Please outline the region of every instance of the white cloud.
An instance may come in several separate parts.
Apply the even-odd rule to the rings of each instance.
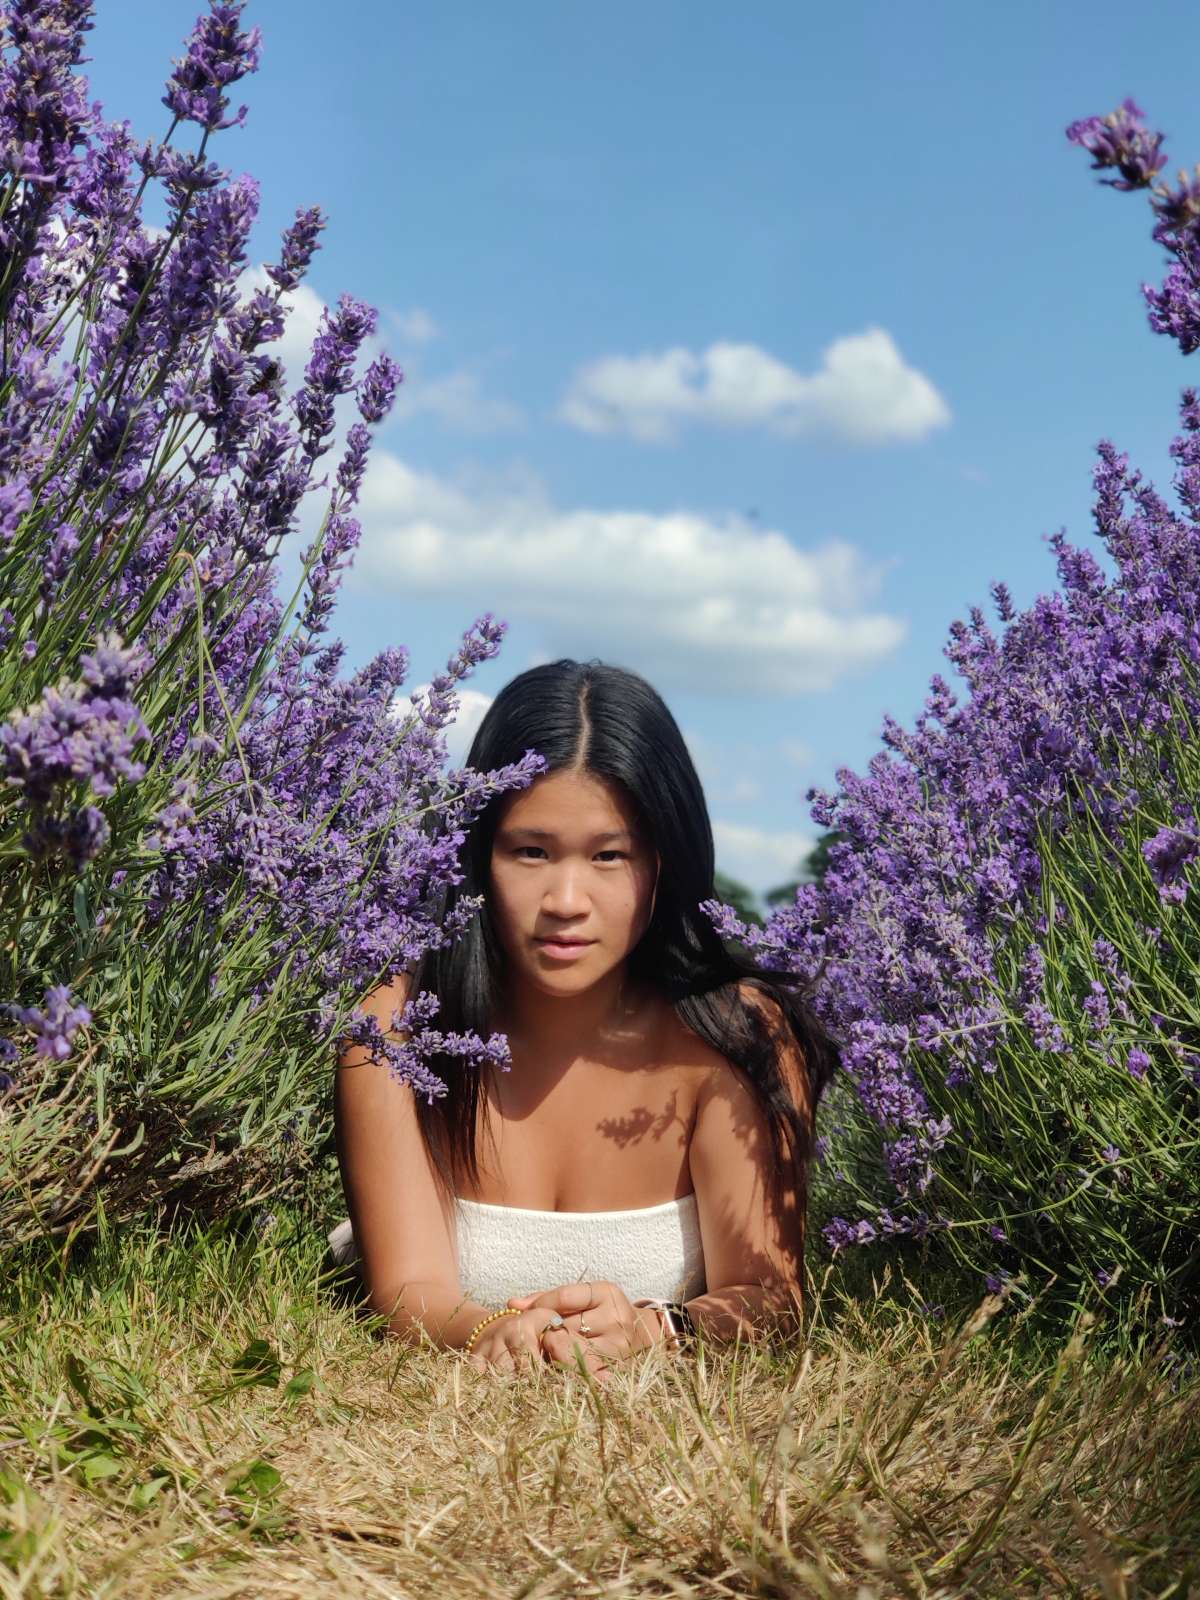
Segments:
[[[813,847],[815,839],[812,835],[791,831],[773,831],[714,819],[712,823],[718,870],[744,883],[760,895],[795,876],[798,866]]]
[[[809,375],[798,372],[755,345],[718,342],[699,354],[682,347],[636,356],[609,356],[582,368],[572,378],[559,410],[561,418],[577,428],[597,434],[624,433],[647,443],[671,439],[682,424],[699,423],[728,428],[761,428],[785,436],[819,435],[858,445],[917,439],[950,421],[949,407],[930,380],[905,362],[888,331],[874,327],[833,341],[823,352],[820,368]]]
[[[785,736],[779,742],[779,750],[784,759],[791,766],[802,769],[808,767],[814,759],[814,753],[811,747],[801,740],[790,736]]]
[[[458,430],[480,435],[520,426],[524,418],[518,406],[484,394],[479,375],[464,369],[426,379],[415,361],[403,365],[404,374],[388,418],[398,420],[425,413]],[[289,394],[301,385],[327,303],[304,282],[281,295],[281,306],[286,319],[283,336],[262,348],[282,363]],[[389,311],[386,316],[401,338],[416,344],[430,341],[441,332],[428,311],[419,307],[403,312]],[[353,394],[340,395],[335,402],[335,432],[329,455],[336,460],[344,447],[346,430],[357,415]],[[243,268],[236,285],[242,299],[259,289],[275,290],[263,264]],[[378,332],[362,342],[356,365],[356,375],[360,377],[374,358],[389,347],[387,338]]]
[[[285,291],[280,298],[286,319],[283,336],[262,348],[284,364],[289,392],[295,390],[302,381],[326,305],[320,296],[305,283],[300,283],[294,291]],[[237,282],[238,291],[243,298],[259,288],[274,291],[275,287],[262,265],[242,269]],[[369,342],[359,359],[358,370],[363,372],[378,343],[377,339]]]
[[[405,312],[390,311],[386,314],[400,337],[410,343],[417,344],[429,342],[440,334],[440,329],[431,314],[422,307],[414,307]]]
[[[450,766],[464,765],[475,734],[494,698],[472,688],[461,688],[456,691],[459,707],[454,722],[444,730]],[[431,686],[426,682],[409,687],[405,686],[396,692],[390,708],[393,716],[403,719],[411,710],[411,697],[415,694],[424,697]]]
[[[365,532],[349,585],[405,596],[443,595],[469,607],[478,604],[531,629],[550,654],[598,655],[641,671],[665,688],[769,696],[829,689],[849,671],[877,663],[899,645],[906,631],[899,618],[866,608],[882,577],[853,546],[836,538],[810,550],[799,549],[780,532],[762,529],[734,516],[718,520],[694,513],[556,508],[528,476],[508,487],[464,487],[411,469],[393,454],[377,448],[372,455],[359,508]]]
[[[427,379],[408,371],[398,392],[392,415],[398,418],[407,418],[423,413],[432,415],[449,426],[470,433],[491,433],[518,426],[523,419],[520,409],[511,403],[485,395],[478,375],[466,370],[459,370],[437,378]]]

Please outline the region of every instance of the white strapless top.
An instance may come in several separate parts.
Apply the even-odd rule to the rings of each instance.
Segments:
[[[594,1212],[549,1211],[456,1199],[456,1242],[460,1286],[466,1298],[501,1307],[510,1295],[528,1293],[576,1281],[604,1279],[622,1286],[631,1300],[646,1297],[683,1302],[705,1292],[705,1270],[695,1193],[648,1207]],[[338,1264],[351,1264],[358,1259],[350,1221],[345,1219],[327,1235],[331,1251]]]

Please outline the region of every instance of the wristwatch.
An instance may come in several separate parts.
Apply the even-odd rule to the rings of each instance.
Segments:
[[[661,1308],[665,1326],[675,1337],[680,1344],[695,1340],[697,1333],[696,1323],[686,1305],[681,1302],[664,1302]]]
[[[652,1307],[658,1310],[663,1327],[664,1339],[670,1348],[678,1349],[694,1340],[697,1335],[697,1327],[694,1319],[685,1304],[681,1302],[668,1302],[652,1297],[646,1297],[633,1303],[638,1307]]]

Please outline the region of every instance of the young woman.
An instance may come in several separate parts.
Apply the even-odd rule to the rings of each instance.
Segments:
[[[508,1036],[512,1067],[502,1071],[435,1059],[450,1093],[427,1103],[359,1046],[341,1052],[335,1088],[337,1147],[350,1218],[329,1236],[337,1260],[357,1260],[372,1308],[388,1316],[391,1333],[466,1351],[473,1365],[510,1371],[530,1362],[583,1363],[602,1380],[616,1362],[661,1341],[680,1349],[700,1330],[706,1338],[753,1337],[802,1313],[807,1171],[817,1102],[836,1062],[835,1049],[785,974],[761,969],[723,943],[698,905],[714,895],[714,845],[701,785],[674,717],[645,679],[615,666],[562,660],[526,671],[500,691],[475,736],[468,764],[489,771],[538,750],[548,767],[527,789],[499,795],[473,824],[462,857],[463,882],[446,892],[446,913],[462,894],[486,897],[466,936],[370,994],[361,1006],[389,1033],[406,998],[431,990],[439,997],[438,1028]]]

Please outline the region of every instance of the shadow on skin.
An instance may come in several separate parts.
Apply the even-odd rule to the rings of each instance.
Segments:
[[[681,1141],[686,1141],[690,1123],[678,1114],[678,1091],[673,1090],[665,1107],[658,1114],[644,1106],[636,1107],[625,1117],[603,1119],[596,1125],[599,1131],[622,1148],[638,1143],[647,1137],[659,1142],[666,1137],[672,1126],[679,1126]]]

